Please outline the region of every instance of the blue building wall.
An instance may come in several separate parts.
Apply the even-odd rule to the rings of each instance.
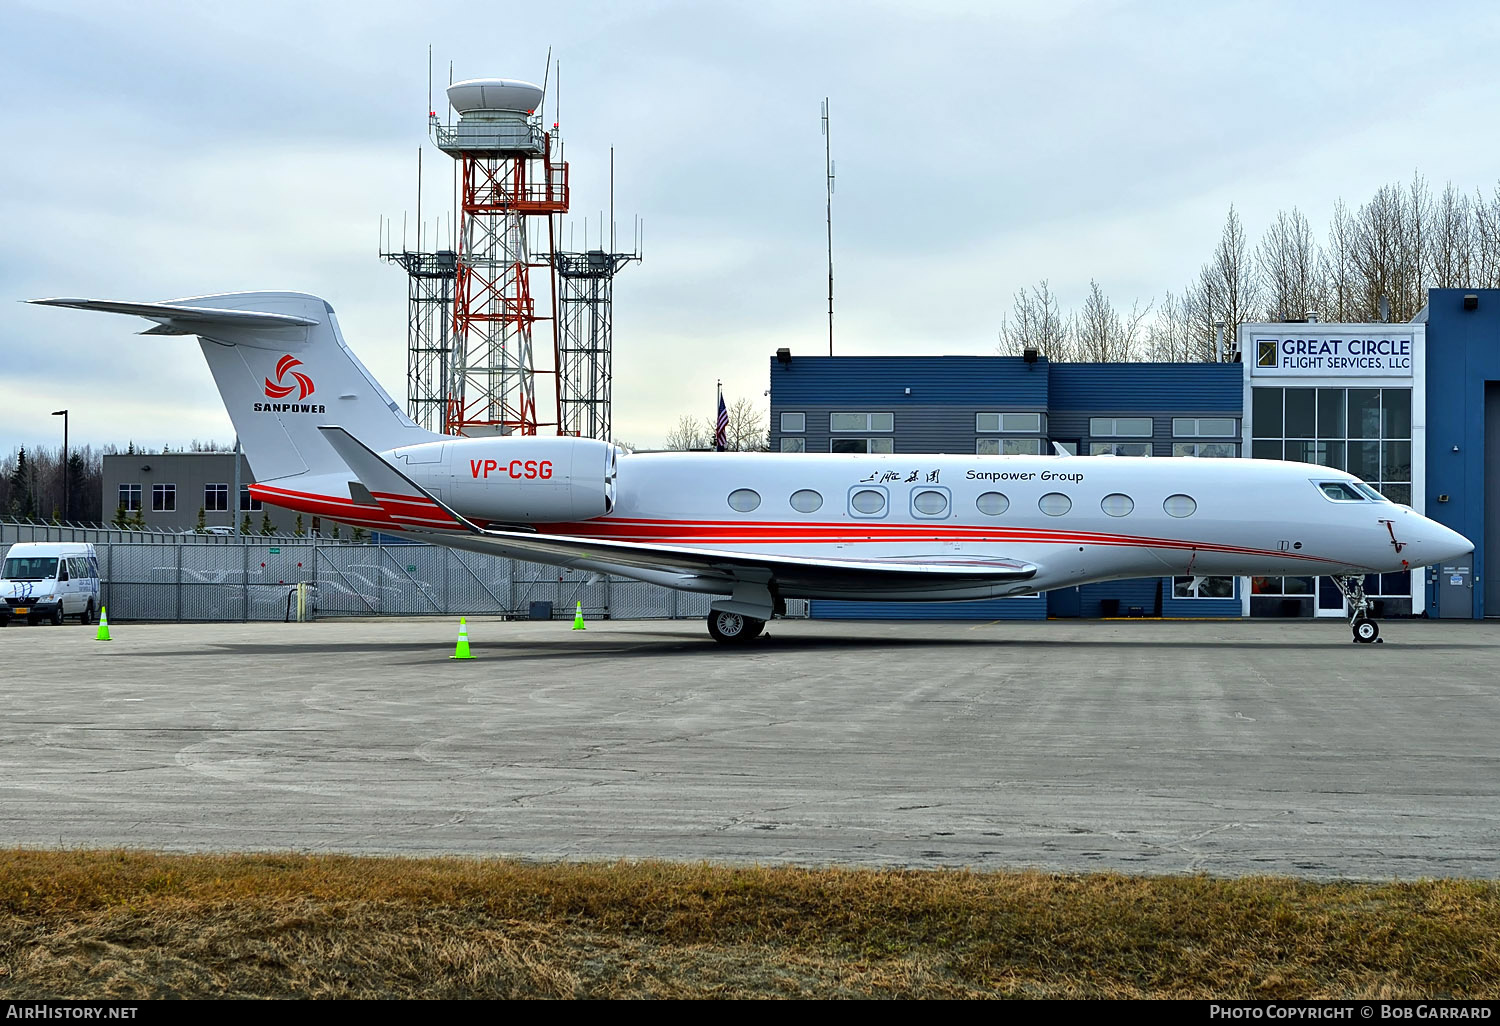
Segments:
[[[1427,441],[1426,515],[1467,536],[1476,546],[1473,558],[1473,616],[1500,615],[1500,610],[1485,610],[1483,584],[1492,571],[1487,565],[1485,499],[1486,481],[1485,404],[1486,384],[1500,383],[1500,289],[1434,289],[1429,291],[1426,351]],[[1463,309],[1463,296],[1477,295],[1477,309],[1467,311]],[[1500,464],[1500,454],[1489,453],[1489,464]],[[1428,601],[1435,604],[1439,597],[1430,587]]]

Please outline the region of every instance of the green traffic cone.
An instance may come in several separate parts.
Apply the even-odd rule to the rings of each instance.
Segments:
[[[108,641],[112,640],[109,631],[106,608],[101,607],[96,636],[96,640],[101,641]]]
[[[586,630],[583,616],[581,608],[581,600],[576,603],[574,623],[572,629],[575,630]]]
[[[471,653],[466,628],[466,619],[461,617],[459,633],[455,653],[449,658],[465,660],[474,658]]]

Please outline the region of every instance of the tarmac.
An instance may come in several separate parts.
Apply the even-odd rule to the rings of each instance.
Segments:
[[[452,660],[457,619],[390,619],[299,624],[112,624],[113,642],[95,642],[93,627],[12,626],[0,632],[0,846],[515,856],[534,860],[652,858],[740,863],[1261,875],[1365,879],[1500,876],[1500,626],[1471,622],[1387,621],[1382,645],[1353,645],[1342,622],[772,622],[767,637],[740,649],[713,644],[700,621],[542,622],[468,621],[474,660]]]

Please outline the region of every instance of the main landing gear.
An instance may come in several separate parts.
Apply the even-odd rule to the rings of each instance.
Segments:
[[[1373,620],[1368,618],[1369,604],[1364,591],[1364,580],[1362,576],[1333,577],[1332,579],[1346,600],[1350,610],[1349,620],[1353,635],[1353,641],[1360,644],[1383,643],[1379,636],[1379,625]]]
[[[730,612],[711,612],[707,619],[708,631],[715,641],[727,644],[740,644],[747,643],[760,635],[765,626],[766,621]]]

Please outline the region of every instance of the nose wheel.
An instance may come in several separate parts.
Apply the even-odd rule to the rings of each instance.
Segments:
[[[1378,624],[1368,617],[1369,604],[1364,591],[1364,578],[1355,576],[1333,577],[1335,583],[1347,601],[1350,611],[1349,620],[1353,636],[1353,642],[1359,644],[1382,643]]]

